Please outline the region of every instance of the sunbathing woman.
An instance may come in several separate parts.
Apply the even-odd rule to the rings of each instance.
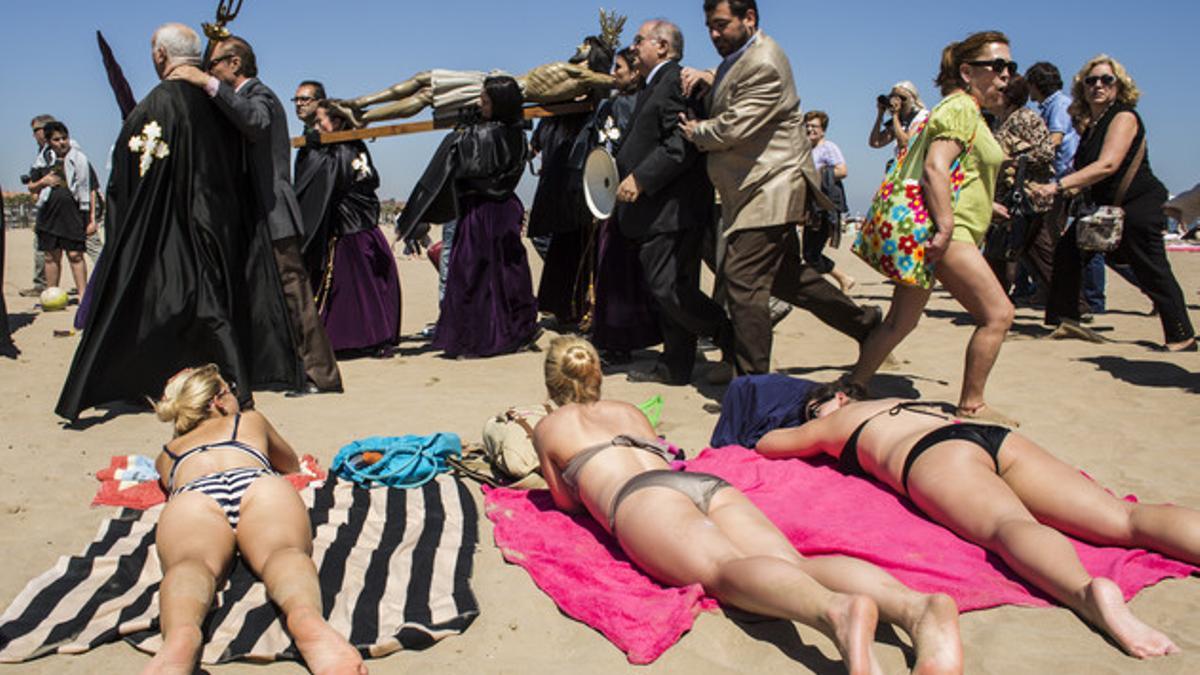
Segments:
[[[648,574],[667,585],[699,584],[722,602],[763,615],[800,621],[822,631],[837,645],[851,673],[880,673],[870,649],[878,616],[901,627],[913,638],[917,673],[960,673],[963,667],[956,606],[949,596],[917,594],[877,567],[863,561],[837,556],[808,559],[801,556],[784,536],[744,495],[719,478],[708,474],[669,471],[668,452],[638,408],[623,402],[599,400],[602,376],[599,357],[593,346],[581,338],[561,337],[553,340],[545,362],[545,379],[550,398],[561,406],[537,425],[533,440],[556,505],[564,511],[586,510],[615,536],[624,551]]]
[[[999,426],[964,423],[896,399],[864,401],[860,386],[836,383],[816,388],[805,399],[806,423],[798,427],[771,431],[758,442],[756,451],[770,458],[797,458],[827,454],[838,458],[844,472],[871,476],[911,499],[926,515],[968,540],[997,553],[1016,573],[1070,608],[1115,640],[1128,653],[1141,659],[1179,651],[1169,638],[1135,618],[1126,605],[1120,588],[1109,579],[1089,575],[1064,533],[1098,545],[1148,548],[1194,564],[1200,564],[1200,512],[1175,506],[1130,503],[1119,499],[1018,432]]]
[[[154,404],[159,419],[174,423],[175,438],[165,445],[155,463],[170,499],[159,519],[155,540],[164,575],[159,595],[163,647],[147,667],[147,673],[192,673],[202,650],[202,625],[219,582],[229,571],[235,554],[240,553],[247,565],[265,583],[268,594],[284,614],[286,626],[309,669],[315,673],[366,673],[360,654],[324,620],[316,570],[312,558],[311,526],[305,508],[294,487],[278,474],[298,471],[297,455],[265,417],[256,412],[241,413],[237,400],[213,364],[181,371],[167,382],[162,398]]]

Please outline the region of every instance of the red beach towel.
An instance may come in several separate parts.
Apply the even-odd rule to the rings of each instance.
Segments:
[[[740,489],[778,526],[801,553],[807,556],[848,555],[877,564],[911,587],[924,592],[944,592],[954,597],[963,612],[1007,604],[1048,607],[1050,599],[1018,579],[996,556],[964,540],[915,511],[907,501],[874,482],[841,474],[829,463],[814,464],[800,460],[767,460],[744,448],[735,446],[706,450],[696,458],[680,464],[688,470],[716,474]],[[495,539],[506,560],[522,566],[565,613],[599,630],[628,655],[631,664],[652,662],[690,628],[698,611],[716,606],[697,586],[665,589],[633,567],[614,542],[589,516],[569,516],[556,510],[547,491],[487,490],[488,517],[495,523]],[[1199,568],[1140,550],[1097,547],[1072,540],[1086,568],[1094,575],[1110,578],[1120,586],[1127,599],[1161,579],[1187,577]]]
[[[101,483],[92,501],[91,506],[114,506],[145,510],[166,501],[166,496],[157,479],[146,479],[142,471],[129,471],[136,455],[119,455],[111,458],[109,466],[95,473],[96,478]],[[284,476],[299,490],[314,481],[324,481],[327,475],[326,470],[322,469],[315,458],[306,454],[300,460],[301,472]],[[133,480],[126,479],[131,475],[137,479]]]

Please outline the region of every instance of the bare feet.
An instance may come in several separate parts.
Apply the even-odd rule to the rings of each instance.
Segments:
[[[960,405],[956,411],[956,416],[963,419],[967,419],[975,421],[997,424],[1015,428],[1020,426],[1019,421],[999,411],[985,403],[983,403],[973,406],[966,406]]]
[[[919,614],[915,619],[908,631],[913,641],[916,654],[916,662],[913,672],[922,675],[957,675],[963,672],[963,655],[958,623],[959,612],[955,602],[950,596],[943,594],[928,595]]]
[[[164,636],[162,648],[157,653],[143,671],[143,675],[191,675],[194,671],[198,662],[202,643],[202,634],[198,628],[175,628],[169,638]]]
[[[1165,635],[1144,623],[1133,615],[1126,604],[1120,588],[1111,580],[1097,577],[1085,588],[1085,618],[1112,638],[1129,654],[1142,659],[1179,652],[1179,648]]]
[[[355,107],[352,101],[338,99],[334,99],[329,102],[333,108],[344,115],[350,122],[354,128],[361,128],[365,126],[362,116],[362,112],[359,108]]]
[[[871,649],[878,619],[878,608],[869,597],[861,595],[836,595],[826,616],[827,633],[834,641],[846,664],[849,675],[882,675]]]
[[[311,609],[294,610],[287,618],[288,631],[294,639],[308,669],[315,675],[364,675],[368,672],[360,654],[345,638],[334,630],[318,613]]]

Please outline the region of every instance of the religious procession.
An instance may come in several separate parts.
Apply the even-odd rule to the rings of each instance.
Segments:
[[[8,569],[0,581],[0,672],[412,672],[766,672],[1191,672],[1200,668],[1200,470],[1183,459],[1194,446],[1200,363],[1192,315],[1198,310],[1200,199],[1193,156],[1167,139],[1161,58],[1124,42],[1073,36],[1071,46],[1041,44],[1017,21],[986,22],[959,8],[904,45],[912,59],[823,52],[818,20],[853,10],[796,6],[752,0],[672,0],[660,8],[586,9],[571,36],[490,23],[525,11],[478,7],[484,28],[506,38],[476,45],[444,22],[435,29],[463,56],[529,52],[536,65],[519,69],[408,68],[368,39],[340,54],[335,17],[299,58],[279,41],[268,4],[238,0],[196,3],[139,10],[146,35],[108,37],[74,16],[68,28],[106,78],[117,120],[42,107],[61,99],[30,91],[10,100],[38,147],[0,213],[0,416],[7,447],[0,479]],[[355,18],[417,32],[436,9],[364,5]],[[815,82],[827,100],[802,105],[801,91]]]

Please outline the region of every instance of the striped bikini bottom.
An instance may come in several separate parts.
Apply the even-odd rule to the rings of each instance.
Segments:
[[[172,496],[187,492],[200,492],[212,498],[224,512],[232,529],[236,531],[240,515],[241,502],[246,492],[254,481],[263,476],[276,475],[273,471],[262,468],[246,467],[210,474],[194,479],[176,490]]]

